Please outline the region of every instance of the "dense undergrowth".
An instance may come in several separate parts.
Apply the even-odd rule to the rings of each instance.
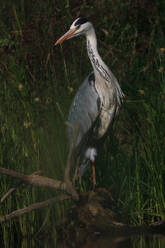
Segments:
[[[164,66],[165,54],[163,26],[165,26],[163,1],[123,1],[117,0],[89,1],[81,1],[81,4],[74,1],[43,1],[8,0],[2,2],[0,10],[0,80],[1,84],[0,97],[0,166],[26,173],[42,170],[45,175],[60,179],[63,175],[67,152],[67,144],[65,134],[65,123],[70,104],[78,87],[92,69],[87,57],[84,37],[71,40],[58,47],[54,47],[54,43],[68,28],[78,16],[84,16],[94,23],[96,30],[100,54],[117,77],[126,97],[118,119],[99,154],[97,161],[97,185],[101,187],[114,187],[117,193],[117,206],[121,213],[129,215],[129,222],[135,224],[148,223],[165,217],[165,157],[164,153],[165,147],[165,71]],[[51,227],[51,235],[56,238],[56,221],[64,216],[66,206],[57,205],[28,215],[0,227],[5,241],[12,230],[24,236],[28,234],[38,235]],[[0,216],[34,202],[46,199],[54,193],[30,187],[20,188],[0,206]],[[4,194],[13,184],[13,179],[0,175],[0,195]],[[90,170],[84,178],[82,188],[88,191],[91,187]]]

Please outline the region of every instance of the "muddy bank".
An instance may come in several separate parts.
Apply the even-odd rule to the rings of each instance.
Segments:
[[[115,198],[110,191],[100,188],[95,191],[91,191],[84,193],[80,193],[80,199],[70,210],[67,217],[64,222],[59,224],[58,231],[60,235],[60,239],[65,241],[70,244],[78,245],[82,245],[89,239],[96,239],[96,236],[104,236],[111,235],[111,237],[127,236],[141,234],[147,234],[158,233],[165,234],[165,221],[157,222],[144,226],[133,226],[129,225],[128,221],[128,217],[126,213],[120,213],[117,209],[116,202],[117,202]]]

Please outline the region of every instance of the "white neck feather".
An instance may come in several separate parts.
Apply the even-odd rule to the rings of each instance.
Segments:
[[[95,74],[99,73],[105,80],[109,81],[109,75],[110,73],[108,68],[104,62],[103,61],[98,52],[97,47],[97,40],[94,28],[91,28],[86,34],[87,45],[87,49],[88,55],[90,59]]]
[[[104,82],[114,87],[115,89],[118,103],[121,104],[122,99],[124,95],[120,87],[116,78],[111,71],[106,65],[101,58],[98,52],[97,47],[97,41],[95,32],[94,28],[91,28],[90,30],[86,32],[87,48],[88,55],[90,59],[92,66],[93,67],[95,76],[100,76],[105,80]]]

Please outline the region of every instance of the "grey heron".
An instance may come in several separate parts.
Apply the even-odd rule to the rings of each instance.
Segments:
[[[105,137],[110,126],[117,114],[120,106],[123,100],[124,95],[115,76],[103,61],[98,52],[97,47],[97,41],[95,31],[93,25],[85,18],[77,18],[70,27],[69,31],[65,33],[62,37],[57,40],[56,45],[66,40],[81,35],[86,35],[87,52],[93,68],[93,72],[90,73],[84,81],[77,92],[72,103],[69,113],[68,122],[73,126],[79,125],[79,130],[75,144],[75,147],[73,152],[74,162],[75,164],[79,160],[79,169],[78,176],[81,177],[89,166],[92,165],[93,177],[93,187],[95,188],[96,183],[95,176],[95,168],[94,164],[97,153],[97,149],[98,145],[101,141]],[[74,135],[72,128],[67,127],[68,138],[70,147],[72,143]]]

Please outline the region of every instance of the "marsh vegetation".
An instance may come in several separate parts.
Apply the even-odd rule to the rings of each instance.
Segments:
[[[88,60],[84,38],[74,39],[58,47],[54,47],[54,42],[65,32],[76,17],[84,16],[91,20],[95,27],[98,40],[98,47],[103,59],[117,77],[126,98],[121,110],[120,115],[99,154],[96,165],[97,186],[113,190],[116,195],[116,208],[129,224],[135,225],[148,224],[165,218],[165,111],[165,54],[164,35],[163,31],[165,23],[164,13],[165,5],[163,1],[128,1],[113,0],[93,1],[77,3],[73,1],[43,1],[8,0],[1,3],[0,14],[0,80],[1,84],[0,97],[0,166],[22,173],[31,174],[35,171],[42,170],[46,176],[62,180],[67,158],[67,143],[65,135],[65,124],[70,104],[80,84],[91,70],[91,66]],[[58,221],[63,219],[71,205],[70,201],[34,212],[0,226],[1,238],[6,246],[20,236],[38,236],[47,233],[55,240],[57,238],[56,229]],[[41,190],[31,186],[19,188],[0,205],[0,216],[33,203],[56,195],[51,190],[45,189]],[[0,196],[6,193],[16,182],[4,175],[0,175]],[[91,174],[89,170],[84,177],[80,190],[87,191],[91,189]]]

